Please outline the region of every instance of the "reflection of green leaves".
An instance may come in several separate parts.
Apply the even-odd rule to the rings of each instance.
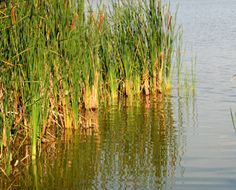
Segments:
[[[236,74],[234,74],[231,79],[232,81],[235,80],[236,80]]]
[[[235,114],[233,114],[232,109],[230,109],[231,117],[233,125],[235,131],[236,133],[236,127],[235,118]]]

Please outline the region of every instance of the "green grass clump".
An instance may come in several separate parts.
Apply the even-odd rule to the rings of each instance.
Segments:
[[[130,0],[111,1],[110,10],[104,8],[95,10],[90,7],[85,9],[85,0],[44,1],[38,0],[31,1],[19,0],[0,3],[0,32],[1,36],[0,47],[0,115],[3,143],[5,147],[10,146],[11,136],[21,138],[30,137],[32,146],[32,158],[36,157],[36,148],[39,140],[44,140],[49,130],[54,132],[66,128],[77,128],[81,125],[80,110],[85,109],[97,109],[100,102],[114,102],[120,97],[125,96],[129,98],[140,94],[147,95],[168,92],[171,88],[171,62],[175,39],[179,37],[179,32],[175,25],[174,17],[171,13],[169,5],[161,5],[161,0],[138,0],[134,2]]]

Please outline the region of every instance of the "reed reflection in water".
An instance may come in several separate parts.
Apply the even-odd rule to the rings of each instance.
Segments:
[[[178,122],[175,121],[174,117],[172,101],[171,97],[159,95],[158,97],[154,98],[147,97],[132,105],[126,102],[127,107],[122,103],[118,105],[107,108],[101,109],[97,112],[83,113],[88,122],[96,126],[96,130],[91,130],[88,126],[79,131],[67,130],[61,135],[61,139],[57,141],[43,145],[39,159],[35,162],[22,168],[20,173],[11,180],[8,186],[2,188],[7,189],[11,183],[12,189],[116,189],[164,189],[174,187],[176,180],[176,176],[178,172],[182,172],[180,162],[184,153],[183,149],[184,137]]]
[[[179,158],[178,147],[176,139],[171,102],[166,98],[160,96],[155,100],[145,99],[140,107],[138,106],[128,107],[119,111],[115,108],[111,109],[106,119],[103,120],[102,136],[101,136],[103,147],[101,151],[102,158],[98,176],[95,177],[96,184],[99,189],[110,189],[114,187],[124,189],[163,189],[170,181],[175,182],[170,178],[174,178],[176,168]]]

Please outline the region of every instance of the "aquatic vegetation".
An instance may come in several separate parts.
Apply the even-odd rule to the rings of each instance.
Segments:
[[[230,113],[232,121],[233,126],[236,133],[236,122],[235,124],[236,113],[233,113],[232,109],[230,109]]]
[[[60,130],[67,128],[80,128],[83,124],[82,110],[93,110],[98,108],[100,103],[107,103],[111,104],[121,97],[131,98],[138,95],[148,96],[160,93],[164,94],[171,90],[172,56],[173,49],[179,47],[175,43],[181,33],[175,23],[175,18],[172,14],[168,4],[162,5],[161,0],[139,0],[134,2],[130,0],[111,1],[110,11],[104,8],[93,10],[91,6],[85,10],[84,0],[71,0],[59,1],[53,0],[49,2],[37,0],[33,1],[16,0],[9,2],[1,2],[0,7],[0,31],[1,35],[0,48],[0,123],[3,148],[4,147],[10,152],[12,144],[19,140],[29,139],[32,146],[31,155],[34,160],[37,154],[37,146],[46,139],[55,138]]]

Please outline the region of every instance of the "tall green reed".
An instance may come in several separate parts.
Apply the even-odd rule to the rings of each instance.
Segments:
[[[18,138],[23,138],[18,134],[11,131],[23,131],[24,136],[30,137],[32,146],[32,158],[35,159],[37,154],[37,144],[56,134],[52,132],[66,128],[77,128],[82,125],[80,112],[84,109],[90,110],[98,108],[101,102],[113,102],[124,96],[130,99],[136,95],[142,94],[146,96],[151,94],[164,93],[170,90],[171,86],[172,53],[174,48],[179,47],[174,45],[180,34],[178,29],[175,25],[175,16],[171,13],[169,4],[162,5],[160,0],[139,0],[134,2],[130,0],[113,0],[110,5],[110,11],[104,8],[94,10],[91,6],[85,9],[85,0],[45,1],[25,1],[17,0],[1,4],[0,21],[0,30],[2,38],[0,45],[0,63],[1,103],[2,135],[7,143],[13,143],[8,136],[14,135]]]

